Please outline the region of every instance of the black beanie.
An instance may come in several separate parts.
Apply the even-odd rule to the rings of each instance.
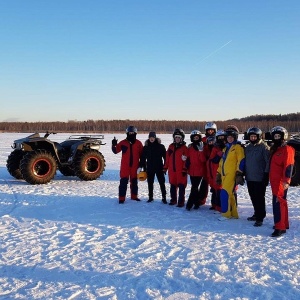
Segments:
[[[148,138],[149,136],[149,138],[152,137],[156,138],[156,133],[153,131],[152,130],[149,134]]]

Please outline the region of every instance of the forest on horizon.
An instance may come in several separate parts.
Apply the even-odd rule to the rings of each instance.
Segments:
[[[220,129],[224,129],[228,125],[236,125],[239,129],[240,132],[244,132],[251,127],[258,127],[264,132],[270,131],[271,128],[275,126],[283,126],[290,132],[295,133],[300,132],[300,112],[295,113],[274,115],[254,115],[242,118],[236,118],[228,120],[219,121],[215,120],[197,121],[159,120],[88,120],[84,121],[70,120],[66,122],[55,121],[51,122],[45,122],[41,121],[37,122],[0,122],[0,132],[47,132],[74,132],[78,133],[82,132],[97,133],[113,133],[124,132],[128,126],[133,125],[137,128],[139,133],[146,133],[150,131],[155,131],[158,133],[172,133],[175,128],[181,128],[187,133],[188,133],[196,129],[204,133],[204,127],[207,122],[215,122],[219,130]]]

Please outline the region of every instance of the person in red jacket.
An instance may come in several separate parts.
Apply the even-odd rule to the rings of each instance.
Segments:
[[[212,148],[212,147],[208,145],[208,140],[210,137],[214,137],[217,131],[217,125],[213,122],[207,122],[205,125],[205,135],[202,139],[202,141],[204,145],[204,149],[203,149],[205,157],[206,157],[206,161],[209,159]],[[200,191],[200,205],[205,205],[208,194],[209,188],[207,174],[205,173],[201,182]],[[206,165],[208,163],[204,162],[205,168],[207,168]]]
[[[216,141],[211,151],[210,157],[209,158],[207,162],[207,174],[208,182],[211,188],[211,205],[210,210],[215,210],[221,212],[221,207],[220,192],[222,187],[223,186],[216,183],[216,177],[219,164],[220,161],[223,155],[223,150],[226,146],[226,132],[222,129],[217,131],[216,136]]]
[[[206,175],[205,163],[206,161],[203,150],[203,145],[201,132],[197,130],[193,130],[190,135],[190,139],[192,143],[188,145],[188,153],[186,162],[186,166],[188,171],[189,177],[190,175],[191,189],[190,194],[186,205],[186,209],[189,210],[194,206],[194,209],[198,209],[200,205],[200,185],[204,175]]]
[[[187,157],[187,147],[184,142],[185,134],[182,129],[175,129],[173,136],[173,143],[169,145],[166,155],[166,160],[163,169],[165,173],[168,171],[169,180],[170,186],[170,190],[171,200],[169,205],[177,205],[177,207],[183,207],[185,203],[185,189],[187,185],[187,170],[185,164]],[[177,199],[177,191],[178,193],[178,202]]]
[[[121,205],[125,201],[128,182],[130,179],[131,200],[141,201],[138,197],[137,171],[139,164],[140,158],[142,153],[143,147],[142,142],[136,139],[137,131],[136,127],[130,125],[126,130],[127,138],[119,142],[115,137],[112,141],[112,152],[115,154],[122,152],[120,171],[119,197],[119,202]]]
[[[271,133],[272,140],[274,144],[271,146],[270,153],[270,173],[269,171],[270,183],[273,197],[272,206],[273,204],[274,228],[274,232],[270,235],[273,237],[278,237],[285,233],[289,226],[288,210],[287,199],[287,193],[291,179],[294,165],[294,161],[295,151],[293,147],[287,145],[286,141],[288,137],[288,133],[286,129],[280,126],[275,126],[277,127],[272,128]]]

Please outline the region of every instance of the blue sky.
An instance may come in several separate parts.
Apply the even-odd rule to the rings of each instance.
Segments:
[[[1,103],[0,121],[53,121],[113,119],[195,120],[204,121],[239,118],[255,114],[285,114],[299,111],[300,89],[300,1],[272,1],[254,0],[250,1],[150,0],[145,1],[119,0],[64,0],[32,1],[0,0],[0,99]]]

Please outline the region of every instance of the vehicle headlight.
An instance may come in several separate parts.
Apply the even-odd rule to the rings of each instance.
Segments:
[[[20,143],[14,143],[12,147],[14,149],[21,150],[22,148],[22,144]]]

